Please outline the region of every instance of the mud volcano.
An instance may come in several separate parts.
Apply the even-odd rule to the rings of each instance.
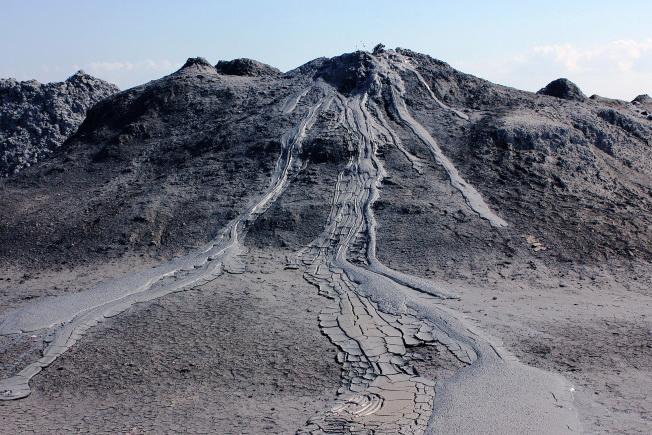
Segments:
[[[2,420],[10,432],[35,430],[111,432],[400,433],[565,433],[610,431],[617,427],[633,433],[649,424],[650,406],[640,394],[650,384],[650,267],[652,239],[652,125],[641,98],[634,103],[587,97],[571,82],[561,78],[535,94],[496,85],[460,72],[439,61],[409,50],[379,48],[315,60],[286,73],[248,58],[219,62],[215,68],[203,58],[190,59],[178,72],[108,97],[94,105],[77,131],[49,157],[0,182],[0,256],[3,272],[0,323]],[[570,356],[605,348],[611,359]],[[610,345],[614,333],[623,337],[618,346]],[[622,399],[634,411],[622,413]],[[617,378],[621,386],[605,388]],[[615,358],[620,372],[610,370]]]

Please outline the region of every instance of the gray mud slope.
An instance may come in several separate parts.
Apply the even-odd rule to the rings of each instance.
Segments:
[[[169,255],[206,241],[216,235],[267,183],[280,149],[281,130],[289,125],[286,120],[274,120],[268,107],[278,102],[286,91],[281,80],[264,81],[234,76],[219,76],[213,66],[190,62],[184,68],[170,76],[118,94],[100,103],[91,110],[77,133],[42,166],[31,168],[3,185],[3,203],[0,233],[1,257],[8,262],[18,262],[24,265],[54,266],[64,263],[79,263],[121,254],[129,250],[154,252]],[[35,210],[31,204],[36,196],[41,201]]]
[[[44,359],[6,385],[16,386],[15,397],[31,394],[2,417],[17,429],[29,429],[33,406],[62,415],[55,402],[60,397],[98,397],[111,390],[112,409],[102,409],[101,422],[126,412],[118,403],[138,403],[138,392],[89,379],[84,373],[94,355],[123,345],[125,355],[107,360],[101,376],[134,359],[140,368],[148,363],[133,352],[159,324],[170,324],[166,337],[228,321],[234,328],[211,330],[189,382],[203,383],[188,415],[213,402],[205,420],[165,412],[163,418],[128,419],[139,430],[152,430],[172,418],[184,432],[202,431],[215,422],[219,411],[244,407],[279,424],[267,427],[239,412],[218,421],[239,430],[285,432],[292,426],[304,433],[469,433],[562,433],[570,431],[644,433],[652,414],[644,392],[652,383],[650,331],[652,260],[652,125],[649,97],[628,102],[585,96],[568,80],[555,81],[536,94],[500,86],[457,71],[441,61],[405,49],[375,50],[317,59],[285,74],[249,58],[211,64],[197,57],[169,76],[110,96],[93,107],[76,133],[46,159],[0,182],[0,265],[18,273],[2,285],[6,294],[16,285],[29,286],[31,276],[143,256],[148,262],[174,260],[133,279],[137,287],[106,286],[69,296],[72,306],[105,288],[128,299],[127,303],[88,308],[84,322],[62,309],[59,327],[42,320],[51,300],[11,301],[12,309],[0,314],[1,347],[14,363],[3,364],[4,376],[15,376],[42,350]],[[272,371],[251,374],[251,383],[261,382],[259,401],[248,385],[228,382],[242,396],[233,403],[216,402],[206,356],[229,334],[237,334],[264,358],[275,351],[281,359],[312,358],[302,337],[286,334],[277,346],[298,342],[295,351],[268,350],[269,342],[249,338],[262,333],[247,323],[228,320],[233,300],[217,300],[216,292],[239,289],[237,295],[273,288],[291,292],[306,292],[305,283],[323,298],[295,297],[299,312],[315,304],[313,320],[331,343],[315,342],[322,357],[342,369],[331,386],[333,365],[313,363],[303,387],[283,382],[291,394],[284,409],[300,422],[273,416],[268,382],[280,375]],[[188,388],[185,380],[173,373],[167,386],[154,387],[171,368],[169,359],[186,361],[182,350],[167,349],[163,339],[150,344],[146,352],[164,359],[140,379],[150,402],[139,405],[147,417],[178,388]],[[294,324],[280,322],[271,303],[267,311],[256,304],[257,319],[282,328],[295,328],[308,318],[290,310]],[[224,349],[242,356],[221,358],[222,371],[251,365],[237,339]],[[31,343],[17,329],[40,338],[54,335],[53,345]],[[83,391],[62,390],[67,370]],[[72,422],[72,430],[100,430],[83,422]],[[286,363],[277,366],[292,373],[308,369]],[[128,370],[117,375],[126,384],[135,382]],[[572,403],[571,383],[578,389],[582,400]],[[196,326],[186,322],[195,314],[202,319]],[[242,284],[229,275],[245,273]],[[584,358],[586,351],[602,357]]]
[[[250,195],[265,187],[280,148],[279,139],[293,120],[276,107],[317,79],[335,82],[340,91],[351,92],[368,78],[371,54],[356,53],[329,61],[318,59],[282,76],[239,70],[232,75],[220,74],[208,64],[190,62],[177,73],[109,97],[92,109],[77,133],[46,162],[3,182],[0,227],[0,255],[5,261],[30,263],[39,262],[74,261],[106,255],[104,249],[118,253],[152,248],[158,252],[175,252],[186,245],[205,241],[237,212]],[[573,101],[506,88],[457,71],[441,61],[402,49],[430,88],[424,88],[413,73],[404,73],[406,99],[417,120],[425,126],[460,172],[510,224],[510,228],[497,235],[495,250],[511,254],[522,245],[523,233],[542,239],[554,261],[603,262],[606,258],[652,260],[650,221],[652,194],[652,163],[649,158],[652,124],[641,104],[595,100]],[[304,146],[307,159],[318,169],[349,158],[343,134],[318,124],[310,133],[310,143]],[[477,246],[446,246],[451,258],[460,258],[461,251],[487,255],[487,242],[478,241]],[[431,99],[430,90],[439,100],[468,114],[469,120],[451,116]],[[419,159],[432,159],[424,145],[407,140],[406,144]],[[404,177],[413,178],[399,154],[387,160]],[[382,195],[375,208],[401,203],[395,195]],[[299,175],[319,183],[319,170],[309,170]],[[391,173],[384,187],[399,189]],[[450,231],[432,231],[435,237],[450,237]],[[408,138],[411,133],[398,124],[395,129]],[[395,123],[391,109],[386,116],[388,123]],[[411,210],[391,210],[395,216]],[[209,221],[215,225],[188,224]],[[471,232],[488,232],[470,227]],[[505,239],[514,236],[514,245]]]
[[[73,134],[84,119],[87,111],[100,100],[118,92],[116,86],[86,74],[81,70],[63,82],[42,84],[34,80],[19,82],[13,79],[0,79],[0,176],[7,176],[33,164],[47,156]]]

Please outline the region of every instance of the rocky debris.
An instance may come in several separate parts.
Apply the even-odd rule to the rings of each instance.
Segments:
[[[647,105],[652,105],[652,97],[649,96],[651,95],[645,94],[641,94],[632,100],[632,103],[636,104]]]
[[[619,109],[624,109],[631,104],[622,100],[609,98],[600,96],[595,94],[588,97],[593,101],[601,104],[606,106],[615,107]]]
[[[370,53],[362,51],[355,52],[346,54],[324,61],[315,72],[315,77],[321,78],[335,87],[341,92],[345,94],[349,94],[362,87],[369,84],[374,61],[373,57]]]
[[[181,67],[177,73],[182,72],[187,72],[191,71],[196,72],[205,72],[215,74],[216,70],[214,66],[208,62],[205,58],[201,57],[197,57],[193,58],[188,58],[184,65]]]
[[[580,101],[586,100],[586,96],[582,92],[578,86],[566,78],[560,78],[553,81],[537,92],[538,94],[552,96],[558,98],[569,100]]]
[[[532,250],[536,252],[543,251],[547,249],[543,243],[533,235],[526,235],[526,240],[532,249]]]
[[[272,77],[281,75],[281,71],[271,66],[255,60],[246,58],[240,58],[227,61],[220,61],[215,65],[215,69],[221,74],[239,76],[262,77]]]
[[[642,117],[652,122],[652,98],[647,94],[641,94],[636,97],[631,103],[636,107],[635,111]]]
[[[205,67],[213,68],[213,65],[208,62],[205,58],[201,57],[197,57],[193,58],[188,58],[184,65],[183,64],[182,69],[194,66]]]
[[[384,44],[380,43],[373,48],[372,54],[375,55],[379,55],[386,51],[386,47]]]
[[[598,116],[609,123],[622,129],[632,135],[637,137],[643,141],[647,142],[652,139],[652,127],[643,123],[639,122],[639,120],[626,113],[612,109],[605,109],[597,112]],[[643,116],[649,115],[646,112]]]
[[[84,119],[87,111],[100,100],[118,92],[118,87],[79,71],[63,82],[43,84],[33,80],[21,82],[11,79],[0,79],[0,177],[14,174],[44,158],[61,145],[69,136],[75,132]]]

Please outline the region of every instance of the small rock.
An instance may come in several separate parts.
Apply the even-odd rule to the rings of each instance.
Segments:
[[[525,240],[529,243],[531,248],[536,252],[543,251],[547,249],[547,247],[539,240],[534,236],[532,235],[527,235]]]
[[[377,55],[384,53],[386,48],[384,44],[380,43],[374,47],[372,54]]]
[[[551,82],[545,87],[538,91],[537,94],[552,96],[557,98],[569,100],[582,101],[586,100],[587,98],[576,84],[565,78],[560,78]]]
[[[228,61],[219,61],[215,67],[218,73],[226,75],[261,77],[266,76],[277,76],[281,74],[281,71],[271,66],[252,59],[242,58]]]
[[[644,104],[652,104],[652,97],[651,97],[647,94],[642,94],[633,99],[631,103]]]

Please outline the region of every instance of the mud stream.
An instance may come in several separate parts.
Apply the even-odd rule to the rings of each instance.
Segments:
[[[0,334],[17,334],[49,329],[50,343],[42,357],[13,377],[0,382],[0,398],[7,400],[23,398],[30,393],[29,380],[79,340],[83,333],[105,318],[117,315],[134,304],[194,287],[218,278],[222,272],[245,273],[238,257],[242,251],[238,240],[246,235],[246,227],[273,204],[304,166],[302,159],[302,141],[315,122],[326,122],[319,115],[328,112],[336,127],[346,129],[352,157],[338,177],[327,223],[321,235],[298,253],[289,267],[302,270],[306,280],[318,287],[320,294],[337,302],[340,309],[323,310],[318,318],[321,329],[339,349],[338,360],[342,367],[341,385],[333,407],[307,422],[298,432],[305,433],[563,433],[580,430],[572,402],[572,389],[563,378],[521,364],[495,341],[466,324],[461,316],[445,307],[446,299],[454,297],[425,279],[398,272],[382,264],[376,257],[376,223],[372,204],[379,198],[386,172],[378,153],[383,147],[396,147],[411,164],[417,177],[426,163],[410,153],[386,119],[391,115],[408,132],[430,150],[433,159],[444,171],[471,211],[497,228],[508,225],[485,202],[476,189],[465,181],[431,135],[412,116],[404,98],[405,86],[401,74],[414,74],[438,108],[463,120],[469,117],[439,101],[417,71],[400,54],[390,51],[377,56],[371,81],[353,95],[345,95],[320,80],[285,101],[280,110],[287,115],[302,110],[300,121],[281,138],[281,152],[268,188],[261,198],[227,226],[218,237],[199,251],[149,270],[107,283],[81,293],[43,300],[1,315]],[[436,345],[445,350],[441,357],[454,360],[460,368],[451,379],[434,379],[421,376],[415,366],[414,347]]]

